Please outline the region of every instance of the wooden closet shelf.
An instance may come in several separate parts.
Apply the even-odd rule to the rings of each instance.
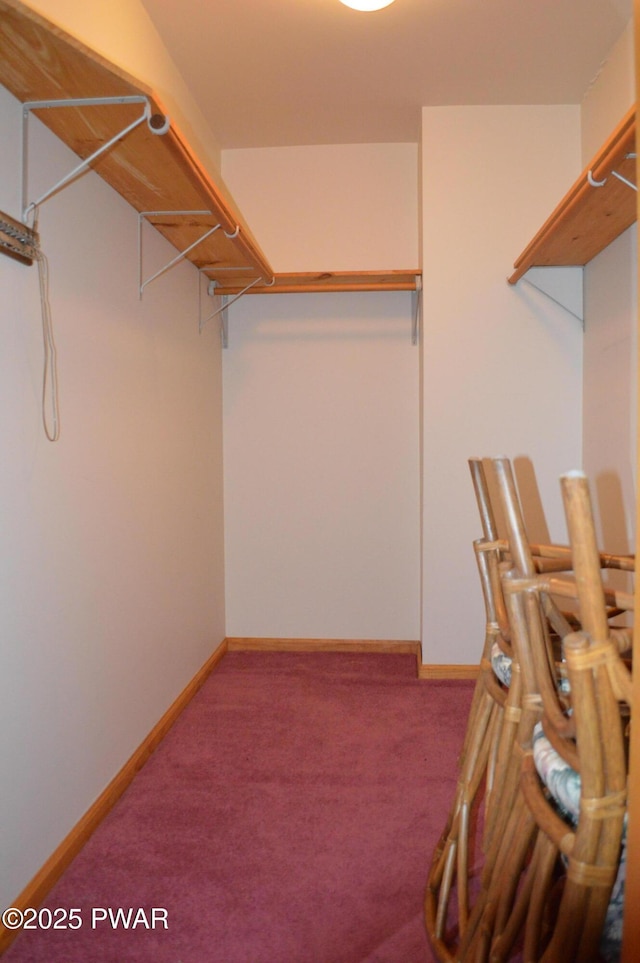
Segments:
[[[386,291],[415,291],[420,284],[421,270],[376,272],[372,271],[354,272],[316,272],[276,273],[273,285],[267,286],[258,284],[248,289],[246,293],[267,294],[331,292]],[[241,292],[244,286],[235,275],[219,283],[216,294],[233,295]]]
[[[587,263],[614,240],[636,220],[636,192],[610,172],[615,171],[635,184],[636,179],[636,160],[627,156],[635,152],[635,105],[625,116],[602,148],[583,172],[514,264],[515,271],[507,280],[513,285],[532,267],[555,266],[581,266]],[[604,186],[594,187],[589,182],[589,171],[595,181],[605,181]]]
[[[155,227],[180,251],[186,250],[208,227],[220,223],[222,227],[200,244],[187,257],[199,267],[206,266],[212,278],[217,269],[241,268],[250,275],[271,279],[273,271],[221,180],[213,183],[174,124],[163,135],[153,133],[145,121],[94,162],[91,167],[138,211],[211,211],[210,217],[164,217],[151,219]],[[166,111],[152,91],[17,0],[0,0],[0,81],[21,103],[59,100],[143,96],[149,99],[152,114],[165,115]],[[83,160],[141,115],[140,103],[102,106],[60,107],[33,110],[37,117]]]
[[[323,291],[415,290],[418,271],[278,274],[272,286],[267,286],[275,274],[220,178],[213,182],[173,123],[165,134],[155,134],[145,121],[94,160],[90,166],[138,212],[211,212],[189,216],[161,213],[146,218],[180,253],[195,245],[185,256],[218,285],[218,293],[237,294],[253,281],[250,293],[281,293]],[[151,90],[18,0],[0,0],[0,82],[22,103],[96,98],[147,97],[152,114],[161,122],[167,112]],[[106,105],[47,107],[32,112],[79,157],[85,160],[141,116],[141,103],[121,103]],[[208,229],[218,224],[222,227],[198,243]]]

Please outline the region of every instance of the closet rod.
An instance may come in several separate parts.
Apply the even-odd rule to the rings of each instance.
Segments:
[[[420,272],[416,270],[406,271],[386,271],[326,272],[292,272],[275,274],[275,284],[268,287],[257,286],[251,290],[251,294],[327,293],[374,292],[417,292],[421,279]],[[246,283],[246,278],[235,280],[233,276],[225,277],[223,272],[237,270],[248,273],[246,268],[230,268],[207,265],[202,268],[214,275],[220,289],[217,293],[222,294],[233,295],[239,292],[242,284]]]
[[[599,188],[605,185],[607,181],[607,176],[600,180],[596,180],[591,169],[587,172],[587,179],[590,186],[595,188]],[[610,174],[635,191],[637,191],[637,187],[638,186],[615,170],[611,169]],[[625,155],[625,160],[635,160],[638,154],[634,153],[629,153]]]

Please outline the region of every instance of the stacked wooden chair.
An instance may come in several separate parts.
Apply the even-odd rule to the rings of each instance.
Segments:
[[[474,458],[469,463],[483,534],[473,545],[479,572],[486,614],[485,631],[479,675],[471,706],[464,743],[459,763],[460,770],[456,793],[448,820],[434,853],[428,881],[425,902],[425,917],[428,933],[440,960],[451,961],[456,958],[459,943],[465,932],[471,904],[478,822],[484,823],[486,836],[490,834],[493,821],[491,799],[496,782],[497,750],[501,740],[508,739],[513,720],[513,706],[507,706],[507,699],[517,702],[518,684],[511,686],[512,658],[507,619],[500,585],[500,568],[505,562],[505,543],[500,541],[482,460]],[[503,671],[494,671],[494,664]]]
[[[441,961],[451,961],[457,958],[458,948],[464,937],[475,885],[475,864],[479,858],[477,826],[482,825],[482,848],[485,867],[494,859],[500,829],[498,817],[504,807],[497,800],[515,791],[514,776],[506,784],[511,749],[515,741],[520,713],[521,686],[518,665],[511,646],[510,629],[501,586],[501,571],[509,565],[509,547],[506,539],[500,539],[485,469],[481,458],[470,458],[469,464],[483,535],[473,543],[485,607],[485,633],[478,680],[472,702],[460,764],[460,772],[456,794],[449,818],[434,853],[425,896],[425,920],[430,939]],[[534,546],[536,565],[548,569],[567,568],[567,547]]]
[[[579,776],[579,804],[562,823],[545,828],[546,811],[539,808],[543,784],[552,792],[551,773],[540,764],[541,776],[522,784],[527,802],[548,839],[567,859],[562,897],[543,958],[549,961],[574,958],[579,961],[619,958],[622,938],[623,870],[623,837],[626,812],[627,767],[626,734],[631,697],[631,674],[620,654],[629,650],[632,632],[610,628],[607,619],[605,594],[602,582],[587,479],[580,472],[564,476],[561,482],[574,562],[574,570],[582,631],[563,640],[570,688]],[[565,783],[572,778],[568,760],[557,757],[557,772]],[[541,727],[542,738],[553,739],[553,725],[544,714]],[[633,599],[620,594],[615,603],[620,607],[633,609]],[[573,829],[568,839],[566,831],[567,821]]]
[[[482,885],[459,948],[459,960],[507,961],[518,951],[527,962],[616,960],[619,942],[612,938],[607,949],[602,936],[621,859],[626,779],[624,722],[619,703],[630,700],[630,677],[619,653],[630,645],[629,631],[610,628],[608,606],[630,610],[633,598],[622,593],[605,593],[601,576],[601,558],[597,550],[586,479],[576,474],[562,479],[570,535],[574,574],[572,578],[536,573],[510,468],[505,459],[495,463],[508,531],[512,566],[501,578],[515,653],[522,681],[521,711],[517,739],[507,766],[509,783],[517,787],[499,801],[502,830],[493,856],[483,872]],[[558,662],[548,616],[550,599],[576,600],[582,629],[563,635],[563,661]],[[620,924],[610,912],[609,930]]]
[[[466,736],[460,759],[460,772],[455,799],[447,822],[433,856],[425,898],[425,920],[431,943],[443,963],[457,959],[460,944],[464,938],[477,879],[476,865],[481,857],[486,874],[495,859],[500,831],[500,816],[509,797],[516,791],[518,778],[509,765],[520,717],[521,683],[519,669],[511,644],[511,633],[501,585],[501,572],[510,566],[509,541],[500,538],[484,465],[480,458],[470,458],[469,464],[483,535],[473,543],[485,607],[485,632],[478,679],[468,720]],[[570,552],[566,546],[534,545],[531,549],[537,570],[554,571],[566,569],[570,563]],[[569,625],[558,611],[553,612],[560,631],[569,631]],[[480,845],[477,826],[482,825]]]
[[[611,715],[620,721],[619,699],[628,697],[628,674],[618,652],[629,645],[629,631],[609,629],[609,617],[632,606],[631,596],[603,591],[601,567],[633,569],[633,558],[598,553],[583,478],[563,480],[572,546],[533,546],[528,543],[510,464],[506,458],[492,461],[508,536],[499,540],[482,463],[474,458],[470,463],[484,536],[474,544],[487,616],[482,660],[460,764],[460,777],[450,817],[435,851],[427,885],[425,919],[431,943],[441,961],[508,960],[519,946],[526,960],[595,960],[619,860],[624,794],[619,767],[622,723],[607,736]],[[574,786],[574,815],[561,811],[538,771],[553,757],[555,783]],[[611,758],[617,760],[611,786],[592,770],[597,758],[608,774]],[[607,670],[595,669],[594,654],[604,646],[608,654]],[[579,616],[562,614],[557,600],[576,602]],[[606,703],[610,715],[596,724],[592,718],[593,708]],[[613,700],[599,697],[606,678],[614,678]],[[474,856],[481,855],[482,871],[478,879],[473,872]],[[580,531],[590,551],[575,550]],[[604,757],[593,749],[602,737],[607,747]],[[559,576],[576,565],[575,578]],[[578,910],[586,916],[577,930]],[[581,945],[574,946],[573,937],[582,935]],[[588,775],[582,774],[586,754]],[[579,488],[581,500],[571,494]]]

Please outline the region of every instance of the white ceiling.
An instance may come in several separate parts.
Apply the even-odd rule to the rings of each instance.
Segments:
[[[632,0],[397,0],[388,8],[372,13],[355,12],[336,0],[142,0],[222,148],[344,143],[411,142],[419,139],[420,109],[422,105],[579,103],[632,14]]]

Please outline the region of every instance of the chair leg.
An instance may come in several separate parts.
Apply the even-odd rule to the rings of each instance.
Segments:
[[[522,797],[518,795],[512,807],[501,837],[501,845],[497,848],[495,861],[491,871],[483,875],[482,889],[474,905],[465,937],[461,945],[459,959],[465,963],[478,960],[486,961],[490,959],[491,946],[496,936],[496,922],[507,919],[514,901],[520,874],[526,863],[536,829],[535,823],[523,802]]]
[[[471,814],[482,784],[490,751],[494,717],[498,709],[492,698],[482,689],[478,689],[478,697],[468,725],[468,737],[456,794],[450,817],[435,852],[428,880],[425,902],[425,917],[427,929],[441,959],[445,960],[452,959],[453,950],[447,948],[445,938],[447,915],[451,904],[452,892],[456,888],[459,934],[463,933],[466,927],[469,910],[469,871],[468,856],[471,843]]]

